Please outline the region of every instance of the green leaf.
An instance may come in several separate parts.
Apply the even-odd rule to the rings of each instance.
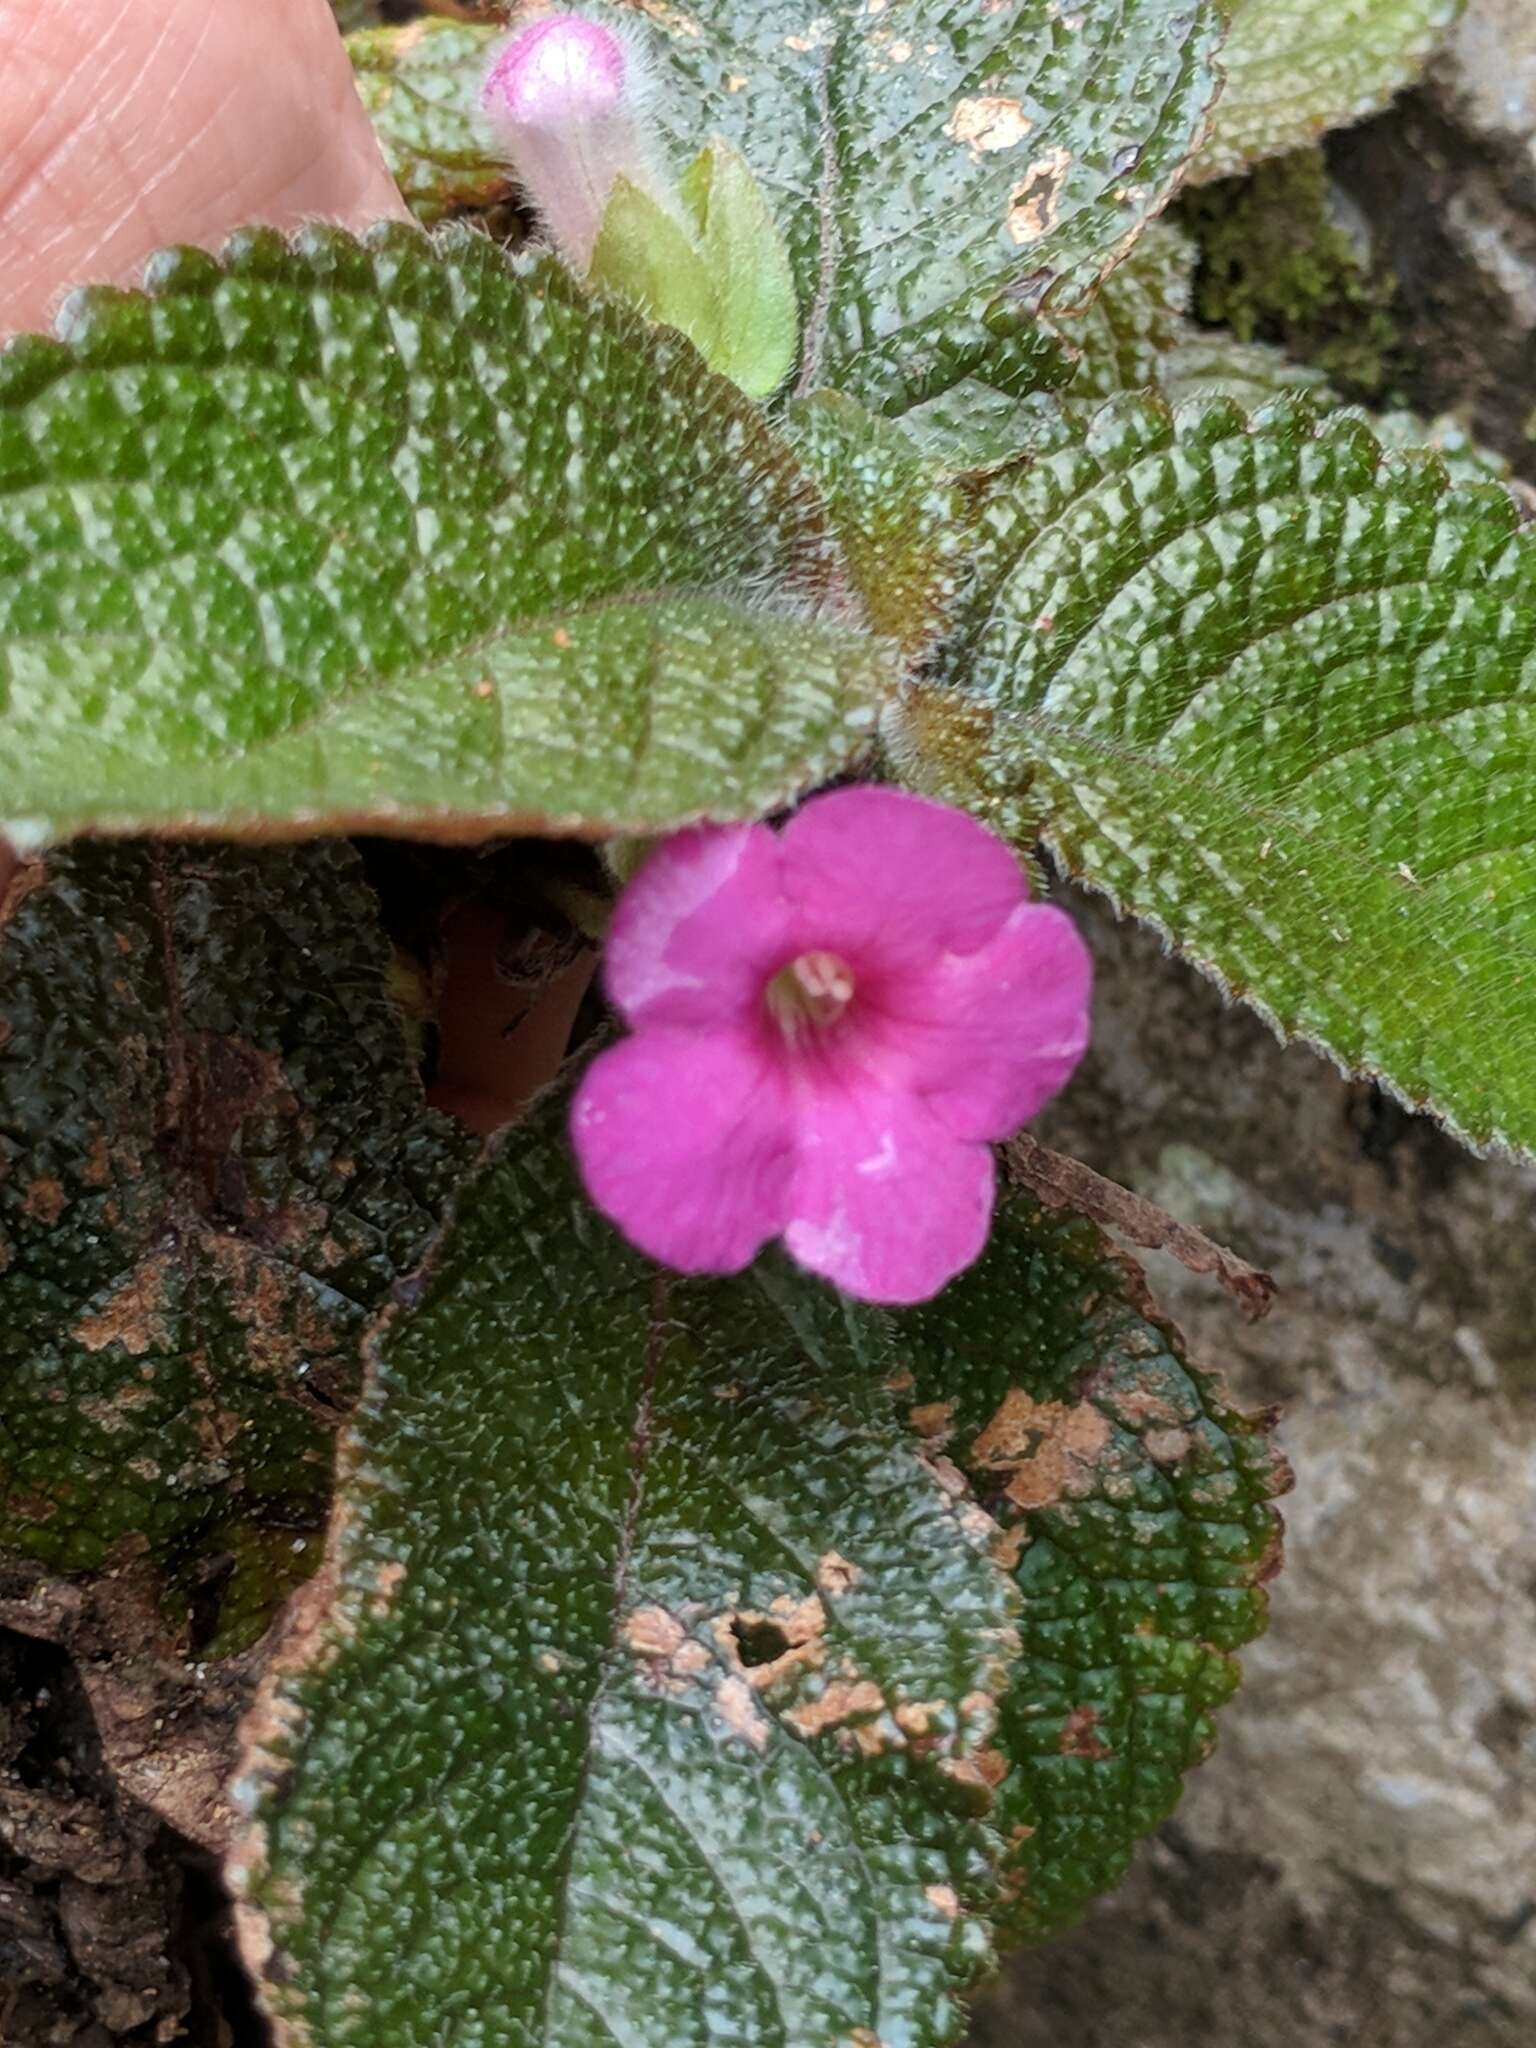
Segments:
[[[740,155],[716,138],[700,153],[683,177],[677,195],[687,223],[651,194],[622,177],[615,179],[589,265],[591,280],[621,292],[654,319],[673,326],[693,341],[709,365],[753,397],[768,397],[787,377],[798,352],[797,310],[786,250],[759,187]]]
[[[1234,0],[1230,35],[1220,58],[1228,80],[1216,110],[1212,141],[1199,157],[1195,175],[1201,179],[1234,174],[1253,162],[1314,142],[1326,130],[1358,120],[1384,106],[1396,92],[1413,82],[1437,42],[1460,13],[1465,0],[1326,0]]]
[[[1514,471],[1506,457],[1478,442],[1454,414],[1446,413],[1429,420],[1405,409],[1376,414],[1353,408],[1355,416],[1364,420],[1384,449],[1404,451],[1427,448],[1438,455],[1453,482],[1510,482]],[[1529,486],[1515,486],[1528,509],[1530,502]]]
[[[699,228],[701,253],[707,274],[715,280],[715,315],[705,359],[750,395],[766,398],[787,379],[799,354],[799,324],[795,286],[786,246],[759,183],[737,150],[713,137],[682,177],[680,191]]]
[[[901,424],[871,413],[839,393],[819,392],[786,408],[783,426],[802,461],[819,480],[868,622],[913,656],[925,653],[946,621],[950,605],[968,575],[973,510],[963,485],[944,473],[942,464],[918,449]],[[993,394],[1000,404],[1012,408],[1019,402]]]
[[[698,244],[688,228],[650,194],[621,176],[615,182],[593,250],[590,272],[593,281],[627,297],[651,319],[664,321],[689,337],[716,369],[728,374],[709,350],[716,323],[715,287]]]
[[[367,29],[346,38],[358,92],[371,117],[388,167],[408,205],[423,224],[432,225],[452,213],[488,208],[510,197],[515,183],[508,164],[498,157],[479,110],[479,94],[496,29],[427,17],[401,26]]]
[[[334,1420],[355,1393],[361,1325],[424,1250],[469,1142],[424,1108],[399,1015],[384,995],[388,953],[356,856],[334,841],[287,852],[86,847],[54,856],[0,925],[0,1379],[5,1387],[0,1449],[0,1544],[58,1570],[100,1569],[116,1555],[141,1554],[183,1586],[200,1556],[273,1552],[291,1580],[313,1568],[329,1496]],[[255,1607],[284,1590],[268,1559],[256,1572]]]
[[[1451,487],[1433,455],[1384,456],[1358,420],[1319,421],[1303,402],[1282,402],[1247,420],[1225,402],[1171,416],[1156,402],[1120,400],[1023,469],[992,509],[1015,563],[949,647],[944,671],[965,704],[990,716],[993,734],[967,768],[984,786],[967,797],[1021,840],[1040,836],[1066,869],[1168,933],[1183,952],[1287,1033],[1305,1037],[1477,1143],[1536,1150],[1536,555],[1508,493],[1490,486]]]
[[[385,1328],[348,1450],[331,1564],[256,1711],[252,1826],[236,1881],[265,2000],[311,2048],[409,2048],[455,2031],[490,2048],[584,2048],[606,2033],[636,2048],[713,2037],[749,2048],[815,2048],[845,2040],[940,2048],[962,2030],[953,1995],[985,1964],[990,1942],[970,1907],[987,1892],[986,1759],[1013,1639],[1011,1586],[986,1549],[993,1525],[922,1455],[888,1386],[898,1360],[885,1319],[774,1265],[732,1281],[669,1281],[623,1245],[580,1201],[556,1116],[546,1111],[468,1189],[423,1285]]]
[[[1185,1772],[1205,1758],[1215,1737],[1210,1712],[1231,1696],[1240,1675],[1232,1652],[1263,1630],[1267,1582],[1279,1568],[1281,1525],[1270,1501],[1290,1480],[1267,1435],[1269,1420],[1235,1414],[1216,1380],[1190,1363],[1179,1335],[1151,1310],[1134,1267],[1107,1250],[1094,1226],[1016,1196],[1002,1205],[987,1257],[930,1305],[900,1318],[901,1353],[913,1376],[913,1419],[970,1480],[1002,1529],[996,1553],[1016,1561],[1023,1657],[1002,1700],[997,1745],[1013,1766],[998,1786],[991,1821],[1005,1841],[1003,1936],[1037,1942],[1069,1923],[1089,1899],[1120,1882],[1135,1844],[1174,1809]]]
[[[1158,384],[1167,401],[1176,405],[1226,397],[1249,410],[1288,394],[1304,393],[1319,412],[1338,410],[1364,422],[1382,448],[1394,451],[1430,450],[1439,455],[1453,482],[1510,482],[1513,470],[1506,458],[1476,441],[1459,419],[1449,412],[1428,420],[1406,409],[1380,413],[1345,404],[1318,369],[1289,358],[1284,351],[1269,344],[1237,341],[1229,334],[1190,327],[1163,358]]]
[[[1172,405],[1226,397],[1249,410],[1291,393],[1308,392],[1321,407],[1337,401],[1322,372],[1288,357],[1282,349],[1268,343],[1238,341],[1229,332],[1191,327],[1181,336],[1164,360],[1159,382],[1163,394]]]
[[[789,244],[804,324],[799,391],[829,384],[880,410],[898,410],[971,372],[1004,377],[993,358],[1041,347],[1029,310],[1047,298],[1064,306],[1083,296],[1162,206],[1197,142],[1215,89],[1213,62],[1223,25],[1208,0],[1120,0],[1112,10],[1070,10],[1051,0],[988,8],[974,0],[895,0],[871,11],[867,0],[699,0],[685,7],[634,0],[613,11],[629,22],[645,14],[658,77],[656,113],[683,160],[711,133],[734,143],[770,195]]]
[[[552,258],[517,266],[480,235],[385,227],[360,240],[316,229],[291,247],[266,230],[242,235],[220,261],[186,250],[157,258],[146,294],[83,293],[65,307],[58,340],[15,343],[0,360],[0,830],[31,843],[78,830],[294,834],[349,827],[464,839],[519,828],[593,834],[760,813],[839,769],[865,740],[891,676],[891,651],[836,618],[842,574],[815,490],[751,405],[678,338],[577,284]]]
[[[1165,357],[1186,331],[1196,251],[1188,237],[1175,227],[1160,223],[1152,226],[1088,301],[1073,313],[1057,316],[1047,323],[1081,358],[1065,396],[1074,403],[1157,385]]]

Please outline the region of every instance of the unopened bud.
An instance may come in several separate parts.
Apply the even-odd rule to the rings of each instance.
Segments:
[[[481,102],[524,188],[554,241],[574,266],[586,271],[615,179],[621,176],[641,190],[652,186],[651,159],[636,117],[637,81],[632,53],[617,33],[580,15],[560,12],[541,16],[515,31],[499,50],[486,77]]]

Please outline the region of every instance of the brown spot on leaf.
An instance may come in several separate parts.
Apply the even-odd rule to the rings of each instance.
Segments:
[[[788,1594],[776,1596],[766,1610],[740,1608],[717,1617],[712,1629],[724,1657],[744,1670],[745,1681],[757,1692],[773,1687],[793,1675],[818,1668],[825,1659],[827,1615],[821,1599],[813,1594],[802,1599]],[[748,1664],[742,1654],[745,1646],[758,1641],[771,1653]]]
[[[952,1499],[960,1499],[968,1495],[970,1489],[967,1481],[956,1464],[945,1456],[926,1451],[924,1455],[924,1462],[932,1473],[941,1490]]]
[[[915,1406],[909,1412],[909,1421],[922,1437],[937,1439],[948,1437],[952,1425],[954,1402],[932,1402]]]
[[[925,1887],[924,1895],[929,1904],[944,1917],[952,1921],[958,1918],[960,1910],[960,1902],[957,1894],[952,1887],[946,1884],[932,1884]]]
[[[1034,125],[1017,101],[996,94],[963,98],[956,103],[943,132],[952,142],[969,148],[974,157],[1015,146],[1028,134]]]
[[[862,1577],[861,1569],[833,1549],[824,1554],[818,1561],[816,1569],[816,1581],[821,1591],[834,1598],[847,1595]]]
[[[682,1645],[687,1633],[675,1616],[659,1606],[645,1606],[634,1611],[624,1625],[624,1638],[629,1648],[635,1655],[649,1659],[670,1659]]]
[[[1081,1497],[1093,1491],[1098,1463],[1111,1440],[1110,1422],[1090,1403],[1035,1402],[1022,1388],[1012,1388],[971,1447],[971,1460],[984,1470],[1009,1474],[1004,1492],[1019,1508],[1034,1509],[1055,1505],[1064,1499]]]
[[[833,1680],[817,1698],[789,1711],[784,1717],[799,1733],[809,1738],[857,1719],[865,1719],[883,1711],[886,1703],[880,1687],[869,1679]]]
[[[110,1149],[105,1134],[99,1131],[92,1139],[80,1171],[82,1180],[89,1186],[100,1188],[109,1185],[112,1177]]]
[[[1007,232],[1017,246],[1028,246],[1038,241],[1053,230],[1057,222],[1064,178],[1073,161],[1071,152],[1063,146],[1056,146],[1034,161],[1023,178],[1012,188],[1006,219]]]
[[[740,1737],[761,1753],[767,1746],[771,1731],[771,1724],[757,1706],[752,1690],[743,1677],[731,1676],[720,1685],[714,1696],[714,1710],[729,1732]]]
[[[22,1204],[23,1213],[30,1219],[50,1227],[56,1223],[63,1212],[66,1202],[65,1192],[60,1182],[52,1176],[42,1175],[28,1185]]]
[[[1059,1736],[1058,1747],[1061,1754],[1085,1758],[1096,1762],[1110,1759],[1114,1753],[1098,1733],[1098,1716],[1094,1707],[1084,1704],[1073,1708],[1066,1717]]]
[[[1148,1432],[1143,1441],[1147,1453],[1156,1464],[1167,1466],[1180,1464],[1189,1456],[1195,1445],[1195,1439],[1190,1431],[1178,1428],[1165,1428]]]
[[[1007,1776],[1011,1767],[1007,1759],[996,1749],[983,1749],[973,1757],[940,1759],[939,1768],[955,1782],[989,1795]]]
[[[400,1585],[407,1576],[407,1567],[398,1560],[390,1560],[380,1566],[375,1576],[375,1592],[369,1603],[369,1611],[373,1618],[382,1618],[387,1612]]]
[[[169,1344],[170,1333],[160,1313],[166,1283],[166,1254],[159,1250],[143,1259],[126,1281],[99,1311],[82,1319],[71,1332],[75,1340],[92,1353],[118,1342],[131,1356],[142,1356],[152,1348]]]
[[[903,1733],[915,1739],[925,1738],[934,1730],[936,1723],[947,1711],[947,1702],[941,1701],[905,1701],[895,1709],[895,1720]]]

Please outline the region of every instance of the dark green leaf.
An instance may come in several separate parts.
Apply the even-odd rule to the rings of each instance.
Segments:
[[[1065,396],[1074,403],[1157,385],[1166,354],[1185,334],[1196,251],[1187,236],[1174,227],[1160,223],[1147,230],[1124,261],[1120,263],[1091,298],[1076,312],[1053,317],[1049,327],[1081,357]]]
[[[1413,80],[1439,39],[1461,11],[1464,0],[1310,0],[1233,0],[1231,34],[1221,56],[1228,83],[1217,106],[1212,141],[1198,158],[1198,177],[1227,176],[1262,158],[1278,155],[1316,140],[1325,131],[1373,113]]]
[[[238,239],[221,262],[187,250],[156,259],[147,295],[87,292],[65,307],[59,341],[23,340],[0,358],[0,826],[31,843],[81,828],[296,834],[347,825],[463,839],[532,824],[551,831],[659,830],[695,817],[757,814],[838,769],[866,738],[890,674],[890,650],[835,618],[842,573],[815,490],[753,408],[678,338],[582,288],[551,258],[518,268],[482,236],[390,228],[358,242],[336,230],[312,230],[293,248],[263,230]]]
[[[1511,498],[1497,487],[1452,487],[1433,455],[1383,456],[1358,420],[1319,421],[1302,403],[1283,402],[1247,420],[1225,402],[1171,416],[1156,402],[1120,400],[1023,469],[993,504],[992,580],[949,651],[949,675],[967,703],[995,721],[968,798],[1025,841],[1039,833],[1065,867],[1170,934],[1185,953],[1277,1023],[1444,1118],[1470,1141],[1536,1149],[1536,560]],[[1014,565],[998,587],[997,556],[1011,547]]]
[[[0,1543],[56,1569],[96,1569],[116,1554],[144,1553],[173,1575],[210,1550],[251,1558],[268,1605],[283,1580],[311,1569],[328,1498],[334,1422],[355,1393],[360,1327],[400,1273],[420,1258],[468,1142],[424,1109],[399,1016],[383,992],[388,955],[355,856],[334,842],[287,853],[91,847],[50,858],[45,879],[19,897],[0,937]]]
[[[264,1964],[266,1999],[313,2048],[412,2048],[455,2032],[488,2048],[585,2047],[602,2037],[665,2048],[710,2034],[739,2048],[820,2048],[834,2040],[938,2048],[962,2029],[952,1994],[985,1963],[989,1936],[968,1908],[987,1891],[985,1805],[997,1693],[1013,1651],[1011,1587],[986,1550],[993,1524],[921,1455],[889,1387],[897,1359],[886,1321],[774,1266],[729,1282],[668,1281],[622,1245],[580,1202],[556,1117],[546,1113],[469,1187],[417,1301],[387,1326],[347,1456],[326,1601],[314,1599],[259,1710],[256,1823],[246,1849],[247,1953]]]
[[[1210,1711],[1229,1697],[1240,1675],[1232,1652],[1263,1629],[1266,1580],[1279,1568],[1280,1521],[1269,1501],[1289,1483],[1261,1419],[1234,1414],[1216,1381],[1189,1362],[1179,1336],[1148,1307],[1135,1269],[1106,1250],[1093,1226],[1015,1197],[1002,1208],[986,1259],[929,1306],[901,1318],[900,1349],[913,1375],[914,1420],[958,1465],[1002,1527],[997,1554],[1017,1559],[1023,1656],[1002,1703],[997,1746],[1013,1766],[999,1784],[991,1819],[1005,1840],[1003,1934],[1033,1942],[1054,1933],[1123,1876],[1134,1845],[1174,1808],[1186,1770],[1203,1760],[1214,1737]]]
[[[1067,8],[1052,0],[988,7],[979,0],[833,0],[809,9],[801,0],[632,0],[617,12],[648,17],[659,78],[656,115],[671,135],[680,165],[714,132],[736,144],[776,204],[796,271],[805,326],[800,391],[830,384],[881,410],[897,410],[976,370],[993,383],[1025,373],[1045,344],[1025,307],[1081,298],[1157,211],[1196,144],[1215,88],[1212,60],[1222,32],[1217,9],[1202,0],[1125,0]],[[992,315],[1003,338],[982,317],[1002,292],[1018,295]]]

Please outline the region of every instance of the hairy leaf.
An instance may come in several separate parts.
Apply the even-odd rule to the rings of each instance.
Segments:
[[[1212,60],[1222,33],[1218,10],[1203,0],[1028,0],[993,8],[972,0],[834,0],[815,8],[794,0],[701,0],[685,6],[630,0],[616,12],[647,17],[658,77],[657,112],[682,162],[713,132],[736,144],[778,208],[798,279],[805,330],[799,390],[830,384],[882,410],[898,410],[977,369],[992,383],[1035,382],[1045,339],[1028,308],[1082,298],[1165,201],[1196,144],[1215,88]]]
[[[1174,1809],[1186,1771],[1204,1759],[1215,1736],[1210,1711],[1228,1699],[1240,1676],[1232,1652],[1263,1630],[1266,1580],[1280,1567],[1280,1521],[1269,1502],[1290,1477],[1267,1437],[1267,1420],[1234,1414],[1216,1381],[1189,1362],[1180,1337],[1148,1308],[1131,1264],[1107,1252],[1094,1226],[1016,1197],[1003,1205],[986,1259],[929,1306],[901,1318],[900,1349],[912,1376],[913,1420],[971,1481],[1002,1529],[996,1552],[1017,1562],[1023,1655],[1002,1704],[997,1744],[1012,1766],[998,1788],[991,1819],[1005,1840],[1003,1936],[1037,1942],[1066,1925],[1090,1898],[1120,1882],[1135,1844]]]
[[[508,165],[497,157],[479,109],[479,92],[494,31],[486,27],[426,17],[400,27],[371,29],[349,36],[347,44],[359,94],[372,119],[385,159],[406,203],[424,224],[431,224],[456,211],[487,208],[508,197],[514,185]]]
[[[783,426],[800,458],[818,479],[870,624],[911,653],[923,653],[945,621],[952,599],[966,578],[972,509],[962,486],[944,473],[944,465],[901,424],[871,413],[840,393],[822,391],[787,407]],[[1011,415],[1020,402],[990,394]]]
[[[1239,341],[1230,332],[1189,327],[1164,358],[1159,382],[1163,395],[1173,404],[1225,397],[1250,410],[1289,393],[1308,392],[1322,408],[1335,401],[1323,372],[1290,359],[1281,348],[1268,343]]]
[[[306,1542],[325,1517],[335,1418],[355,1392],[360,1328],[397,1276],[420,1258],[468,1142],[424,1108],[399,1016],[385,995],[387,952],[355,855],[333,842],[287,852],[91,847],[51,856],[42,880],[25,874],[0,932],[0,1540],[54,1569],[97,1569],[118,1553],[145,1553],[174,1576],[210,1550],[252,1560],[268,1605],[283,1581],[311,1567]]]
[[[0,358],[0,826],[30,843],[79,829],[295,834],[347,826],[461,839],[528,824],[552,831],[656,830],[698,817],[757,814],[838,768],[863,741],[890,676],[890,651],[828,612],[841,604],[841,570],[815,490],[749,403],[678,338],[580,287],[552,258],[516,266],[482,236],[388,227],[363,239],[316,229],[291,246],[266,230],[237,238],[220,261],[186,250],[157,258],[144,295],[89,291],[65,306],[58,341],[23,340]]]
[[[580,1201],[557,1124],[519,1132],[458,1204],[457,1220],[412,1307],[387,1325],[342,1471],[343,1497],[330,1564],[258,1710],[257,1820],[246,1848],[244,1936],[270,2004],[312,2048],[417,2044],[451,2029],[490,2048],[616,2039],[666,2048],[710,2034],[746,2048],[813,2048],[848,2039],[940,2047],[962,2028],[952,1995],[985,1961],[989,1937],[967,1908],[987,1890],[986,1757],[1013,1639],[1011,1586],[985,1547],[993,1525],[921,1456],[889,1389],[895,1359],[885,1320],[773,1265],[730,1282],[667,1281],[623,1245]]]
[[[1089,301],[1076,311],[1050,320],[1051,330],[1080,354],[1080,362],[1065,395],[1073,403],[1157,385],[1165,357],[1185,333],[1196,251],[1189,238],[1176,228],[1161,222],[1150,228]]]
[[[1463,0],[1299,0],[1234,0],[1230,35],[1220,58],[1228,80],[1217,107],[1212,140],[1197,160],[1196,177],[1228,176],[1263,158],[1279,155],[1316,140],[1322,133],[1373,113],[1413,80],[1440,37],[1461,12]]]
[[[1024,840],[1039,834],[1066,868],[1171,935],[1181,950],[1275,1022],[1444,1118],[1468,1140],[1536,1150],[1536,754],[1536,554],[1509,495],[1496,487],[1452,487],[1433,455],[1385,456],[1359,420],[1319,421],[1302,401],[1281,402],[1248,420],[1224,401],[1171,415],[1155,401],[1119,400],[1033,461],[993,503],[992,576],[948,654],[951,682],[993,721],[969,798]]]

